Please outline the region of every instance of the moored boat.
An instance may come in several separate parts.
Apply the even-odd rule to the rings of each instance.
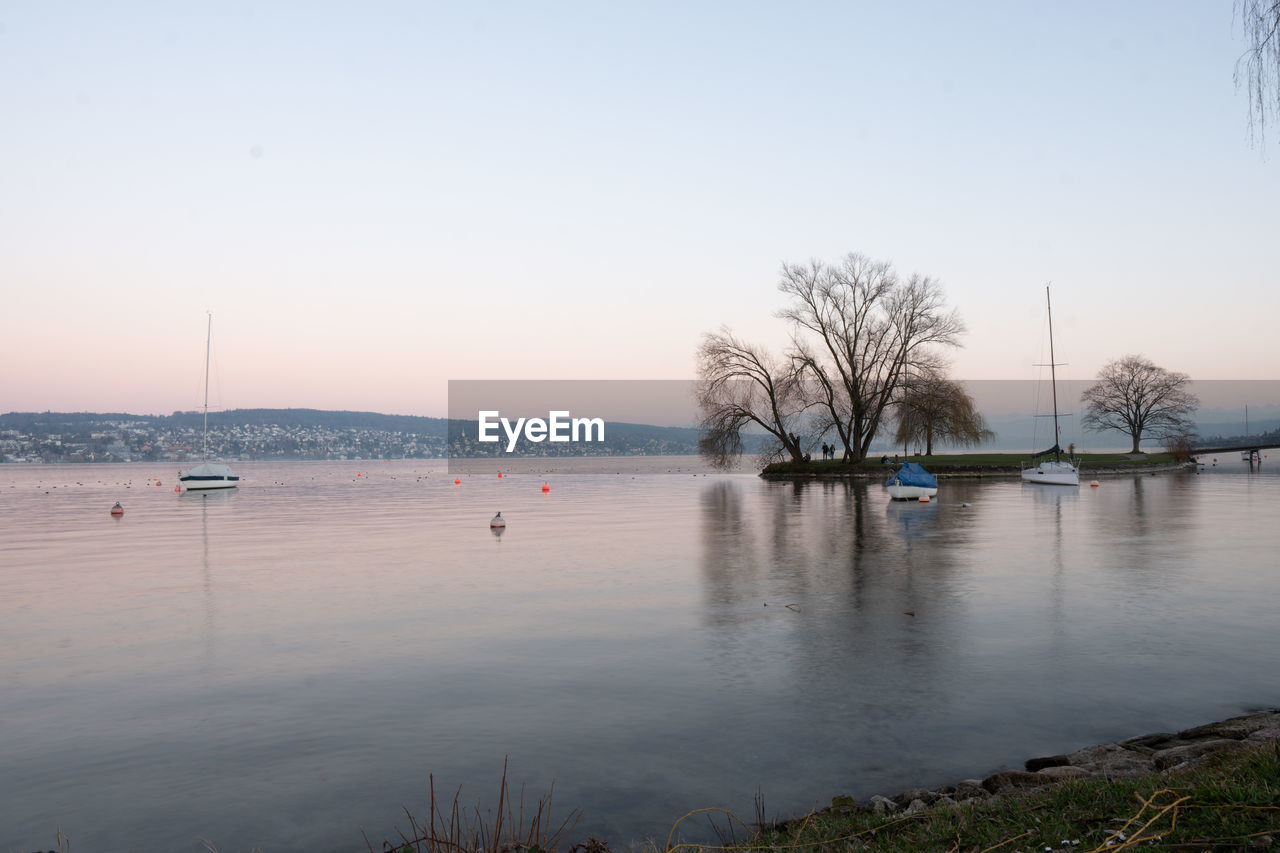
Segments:
[[[179,474],[181,485],[188,490],[205,490],[237,487],[240,478],[233,474],[229,466],[218,463],[205,462]]]
[[[1036,462],[1022,468],[1021,477],[1023,481],[1048,485],[1079,486],[1079,470],[1073,461],[1064,460],[1059,441],[1058,411],[1057,407],[1055,362],[1054,357],[1051,305],[1048,285],[1046,287],[1046,301],[1048,313],[1048,321],[1050,352],[1050,366],[1053,407],[1053,447],[1032,455],[1033,460],[1053,454],[1053,459]]]
[[[189,491],[234,488],[238,486],[239,479],[226,464],[208,462],[207,437],[209,371],[211,344],[211,314],[208,321],[206,348],[205,392],[203,410],[203,431],[202,454],[204,462],[184,472],[179,470],[179,483]]]
[[[887,480],[884,484],[892,500],[918,500],[923,497],[931,498],[937,494],[938,486],[936,477],[918,463],[906,461]]]

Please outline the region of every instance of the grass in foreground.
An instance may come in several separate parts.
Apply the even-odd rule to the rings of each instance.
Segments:
[[[1127,780],[1073,780],[973,804],[941,805],[909,816],[881,815],[838,796],[832,806],[802,818],[761,830],[717,809],[697,810],[677,821],[662,848],[655,844],[649,853],[709,853],[714,850],[729,853],[843,853],[850,850],[871,853],[1022,853],[1069,850],[1090,853],[1127,850],[1176,851],[1245,851],[1280,850],[1280,744],[1272,743],[1236,752],[1219,754],[1190,769]],[[413,833],[397,843],[384,842],[381,850],[401,853],[607,853],[609,846],[598,839],[567,845],[576,814],[553,828],[547,820],[550,797],[539,801],[531,816],[514,813],[503,773],[498,813],[482,827],[459,811],[456,796],[450,809],[441,812],[433,796],[430,821],[424,826],[410,818]],[[685,844],[678,840],[683,822],[703,818],[709,813],[718,814],[722,845]]]
[[[1035,790],[1003,795],[994,801],[970,805],[938,806],[911,816],[881,816],[838,799],[833,806],[775,830],[759,833],[744,843],[722,848],[734,851],[773,851],[793,853],[828,853],[832,851],[867,851],[871,853],[980,853],[1072,850],[1093,853],[1134,849],[1174,851],[1247,851],[1280,849],[1280,745],[1273,743],[1248,750],[1217,756],[1189,770],[1128,780],[1074,780]],[[704,846],[668,844],[667,851],[709,850]]]

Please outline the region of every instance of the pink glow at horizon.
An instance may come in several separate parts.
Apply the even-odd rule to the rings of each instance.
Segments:
[[[7,8],[0,22],[0,338],[0,411],[172,412],[202,405],[206,311],[214,315],[213,407],[346,409],[444,416],[449,379],[692,379],[698,337],[725,324],[746,339],[782,350],[789,334],[777,317],[779,265],[859,251],[938,278],[970,329],[951,369],[959,379],[1034,379],[1043,344],[1043,284],[1052,280],[1059,360],[1080,380],[1121,354],[1138,353],[1197,379],[1275,379],[1279,298],[1272,255],[1280,161],[1248,146],[1243,129],[1247,101],[1231,80],[1242,45],[1228,9],[1144,2],[1120,8],[1098,1],[1066,9],[996,5],[936,10],[925,22],[893,7],[766,8],[430,9],[394,2],[358,12],[285,3],[235,9],[87,7],[72,15],[38,4]]]

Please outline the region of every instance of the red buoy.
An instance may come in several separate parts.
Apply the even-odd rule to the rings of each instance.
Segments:
[[[110,510],[110,515],[115,516],[122,516],[124,512],[123,508],[119,502],[116,502],[114,506]]]
[[[460,483],[460,479],[456,478],[455,477],[454,483],[455,485],[459,485]]]
[[[1095,480],[1093,480],[1090,484],[1091,489],[1092,488],[1096,488],[1100,486],[1099,481]]]
[[[498,478],[502,478],[503,476],[504,475],[500,472],[498,472],[497,476]]]
[[[541,488],[541,492],[546,493],[550,491],[550,488],[548,484],[544,483]]]

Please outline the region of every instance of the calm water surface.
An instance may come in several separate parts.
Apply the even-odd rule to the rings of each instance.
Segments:
[[[946,481],[933,504],[890,504],[878,484],[776,484],[747,475],[707,474],[691,459],[567,462],[509,473],[454,476],[430,462],[238,464],[245,485],[232,494],[174,495],[167,467],[0,465],[0,852],[54,849],[59,828],[80,851],[202,850],[206,838],[221,851],[357,851],[407,828],[403,810],[424,815],[429,773],[449,796],[461,785],[463,804],[492,803],[505,759],[531,801],[555,783],[555,814],[584,809],[574,840],[594,835],[620,845],[665,835],[676,818],[699,806],[729,807],[750,820],[757,789],[772,816],[805,811],[842,792],[862,797],[977,775],[1037,755],[1280,704],[1279,460],[1252,472],[1236,460],[1197,473],[1111,478],[1077,491],[1002,481]],[[500,538],[486,524],[497,509],[510,521]],[[116,499],[126,506],[123,519],[106,514]]]

